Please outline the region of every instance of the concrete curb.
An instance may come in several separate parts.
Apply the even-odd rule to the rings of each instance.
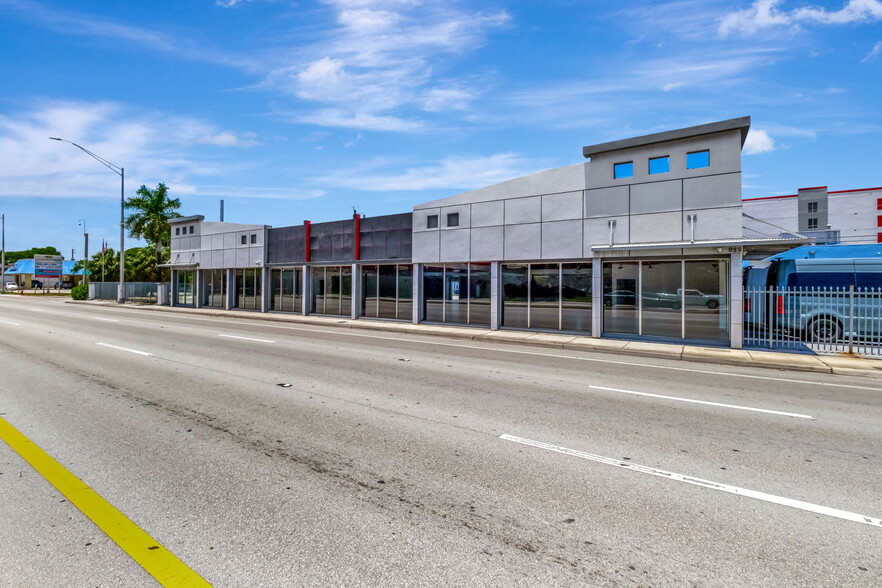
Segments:
[[[381,332],[444,337],[448,338],[578,351],[621,354],[704,363],[856,376],[882,376],[882,361],[849,356],[826,356],[697,346],[639,341],[594,338],[574,335],[510,330],[495,331],[477,328],[428,324],[415,324],[376,320],[356,320],[340,317],[306,316],[269,312],[219,310],[132,304],[125,307],[155,312],[163,312],[331,327],[369,330]],[[117,302],[101,301],[79,301],[67,300],[67,304],[82,304],[96,306],[118,306]]]

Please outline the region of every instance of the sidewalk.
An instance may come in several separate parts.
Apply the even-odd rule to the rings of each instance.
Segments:
[[[605,339],[565,334],[508,330],[495,331],[478,328],[364,319],[354,320],[343,317],[305,316],[285,313],[226,310],[129,304],[127,308],[156,312],[164,312],[321,326],[326,327],[360,329],[392,333],[442,337],[579,351],[602,352],[696,362],[847,375],[882,377],[882,360],[839,355],[813,355],[686,345],[667,343]],[[102,306],[119,306],[114,301],[70,301],[66,303]]]

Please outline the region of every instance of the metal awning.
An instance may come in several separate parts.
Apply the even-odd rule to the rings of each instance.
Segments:
[[[762,238],[754,239],[737,238],[733,239],[724,239],[708,240],[656,242],[642,243],[627,243],[607,245],[592,245],[592,251],[604,252],[609,251],[667,249],[717,248],[722,247],[765,248],[774,248],[780,251],[793,247],[810,243],[813,239],[807,238]]]

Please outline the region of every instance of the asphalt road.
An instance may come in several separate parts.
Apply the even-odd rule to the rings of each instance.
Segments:
[[[68,304],[61,300],[1,296],[0,301],[0,415],[209,582],[218,586],[882,586],[882,458],[882,384],[877,379],[734,367],[268,322]],[[0,442],[0,586],[151,586],[153,579],[5,443]],[[760,499],[740,495],[730,487],[765,493]],[[838,510],[831,517],[811,505]]]

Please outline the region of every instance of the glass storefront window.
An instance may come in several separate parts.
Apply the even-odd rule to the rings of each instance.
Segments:
[[[350,316],[352,309],[352,266],[323,266],[310,268],[312,283],[312,312],[316,314],[324,314],[342,316]]]
[[[302,271],[298,268],[293,269],[275,269],[271,270],[271,281],[272,295],[270,298],[270,310],[286,312],[302,312]]]
[[[503,322],[503,326],[517,328],[528,328],[528,264],[510,264],[502,266]]]
[[[312,290],[312,309],[314,313],[321,314],[326,314],[325,301],[325,267],[310,267],[311,274]]]
[[[397,310],[396,306],[397,298],[397,269],[395,265],[380,265],[378,272],[378,311],[377,316],[380,318],[386,318],[393,319],[397,318]]]
[[[430,322],[443,322],[444,277],[444,270],[443,266],[424,266],[424,273],[423,277],[424,289],[424,320]]]
[[[560,329],[559,317],[560,305],[560,283],[559,276],[560,268],[559,264],[530,264],[530,294],[529,317],[529,327],[539,329]]]
[[[729,342],[729,318],[728,261],[724,259],[708,260],[647,260],[640,262],[604,262],[604,333],[627,334],[722,343]]]
[[[588,264],[563,264],[561,272],[562,279],[561,288],[561,329],[568,331],[578,331],[591,332],[592,318],[592,266]]]
[[[683,294],[685,305],[684,321],[686,338],[713,341],[724,343],[729,342],[729,321],[728,262],[724,260],[710,260],[706,261],[686,261]]]
[[[682,330],[680,293],[682,282],[682,265],[680,261],[643,261],[642,266],[642,288],[641,292],[642,316],[642,335],[676,338],[682,337]]]
[[[635,262],[613,262],[603,264],[603,316],[604,320],[603,327],[604,333],[639,334],[638,305],[638,286],[639,264]]]
[[[413,312],[413,265],[398,265],[398,311],[397,318],[403,320],[412,320]]]
[[[490,263],[471,263],[470,268],[468,295],[469,313],[468,324],[473,325],[477,325],[489,327],[491,319],[490,276]]]
[[[370,318],[379,318],[378,303],[378,266],[361,266],[362,280],[362,310],[361,315]]]
[[[194,279],[195,273],[192,271],[179,271],[176,272],[177,279],[176,294],[176,304],[181,305],[194,305]]]
[[[220,308],[225,308],[226,304],[226,270],[219,269],[203,271],[204,287],[204,292],[202,296],[205,305],[209,307]]]
[[[446,323],[468,323],[467,309],[468,291],[468,264],[445,264],[445,283],[444,304],[445,304],[443,321]]]

